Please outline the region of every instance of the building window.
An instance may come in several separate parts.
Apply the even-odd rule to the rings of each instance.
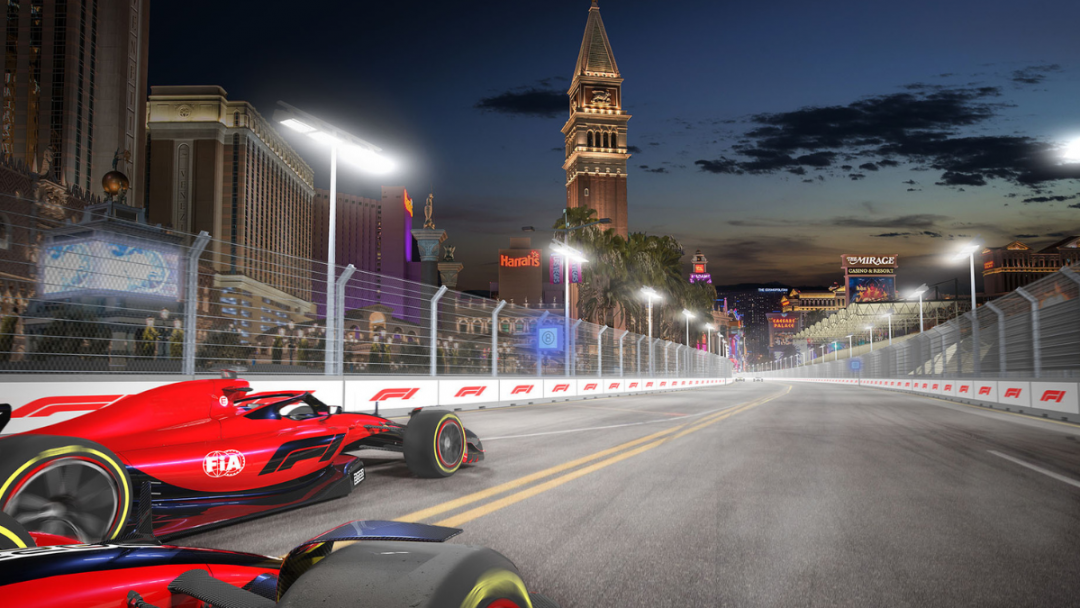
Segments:
[[[584,196],[587,197],[589,196],[589,190],[590,189],[586,188],[584,190]]]
[[[593,133],[594,132],[590,131],[587,134],[587,147],[593,147],[594,142],[593,137]]]

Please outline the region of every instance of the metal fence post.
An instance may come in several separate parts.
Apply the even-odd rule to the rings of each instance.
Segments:
[[[598,353],[598,365],[597,376],[602,378],[602,336],[609,327],[605,325],[599,330],[597,339]]]
[[[572,326],[572,347],[570,351],[571,359],[571,371],[573,376],[577,376],[576,361],[576,343],[578,328],[583,321],[583,319],[577,319]]]
[[[1032,342],[1033,358],[1034,376],[1038,379],[1041,375],[1041,350],[1040,337],[1039,314],[1039,303],[1037,299],[1021,287],[1016,289],[1016,292],[1026,299],[1031,305],[1031,320]]]
[[[336,319],[334,319],[335,328],[333,349],[335,353],[334,361],[335,365],[334,374],[339,375],[344,375],[344,326],[345,292],[346,283],[356,270],[354,264],[349,264],[343,271],[337,282],[335,289],[336,307]],[[329,336],[326,347],[327,351],[331,348]]]
[[[1007,359],[1006,354],[1006,343],[1005,320],[1004,312],[992,302],[988,302],[984,305],[997,315],[998,335],[998,344],[999,366],[998,373],[1004,374],[1007,371],[1006,366]]]
[[[431,376],[437,376],[437,334],[438,312],[438,302],[449,289],[444,285],[440,287],[433,297],[430,302],[430,346],[429,350],[430,372]]]
[[[947,365],[947,349],[945,332],[943,330],[940,335],[941,339],[942,368],[942,377],[944,377],[946,373]]]
[[[636,367],[635,374],[640,375],[641,373],[641,355],[640,344],[641,340],[648,336],[641,335],[638,339],[635,344],[636,358]]]
[[[539,330],[543,323],[550,314],[550,311],[544,311],[543,313],[537,322],[536,326],[537,328],[537,340],[539,335]],[[543,356],[539,352],[539,347],[537,353],[537,376],[542,378],[542,364]]]
[[[1061,274],[1070,280],[1074,282],[1077,286],[1078,290],[1080,290],[1080,276],[1075,272],[1069,268],[1065,267],[1060,270]],[[1075,327],[1080,328],[1080,323],[1077,323]],[[1077,308],[1080,310],[1080,307]]]
[[[198,289],[198,261],[210,241],[210,235],[205,231],[201,231],[197,236],[189,251],[187,259],[187,283],[185,295],[185,315],[183,341],[183,356],[182,373],[189,376],[193,376],[195,372],[195,360],[197,325],[197,310],[199,298]]]
[[[679,368],[680,350],[684,346],[680,344],[676,346],[675,359],[675,376],[678,377],[679,373]]]
[[[491,346],[492,357],[491,360],[491,374],[493,377],[498,376],[498,322],[497,320],[499,312],[506,306],[507,300],[501,300],[492,313],[492,323]]]
[[[629,330],[624,330],[624,333],[620,337],[618,341],[619,345],[619,373],[620,377],[625,376],[624,369],[624,356],[623,341],[626,336],[630,333]]]
[[[666,377],[668,374],[668,350],[672,343],[666,341],[664,351],[664,361],[665,365],[664,374]]]
[[[977,309],[971,310],[972,326],[972,340],[973,344],[972,355],[973,372],[975,377],[979,377],[981,370],[981,349],[979,331],[979,322]]]

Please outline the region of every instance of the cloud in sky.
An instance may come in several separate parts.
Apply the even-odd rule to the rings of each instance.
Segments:
[[[553,118],[565,113],[567,105],[567,98],[564,92],[553,89],[530,87],[524,87],[503,92],[493,96],[482,98],[474,106],[478,110],[521,116]]]
[[[1079,195],[1072,195],[1068,196],[1060,195],[1055,196],[1040,196],[1028,198],[1022,200],[1023,203],[1036,203],[1057,202],[1061,202],[1078,198]]]
[[[1052,64],[1048,65],[1038,65],[1032,66],[1019,70],[1015,70],[1012,74],[1011,79],[1014,83],[1034,85],[1042,83],[1046,78],[1049,73],[1057,72],[1061,70],[1061,66],[1057,64]]]
[[[651,168],[647,165],[640,165],[639,168],[647,172],[654,173],[665,174],[670,172],[666,168],[662,167]]]
[[[753,126],[730,149],[730,154],[694,161],[701,171],[719,174],[770,174],[794,168],[830,169],[838,158],[875,157],[874,161],[858,166],[865,171],[908,165],[913,169],[930,169],[942,172],[937,186],[984,186],[995,180],[1035,188],[1057,180],[1080,179],[1080,163],[1061,164],[1056,157],[1056,145],[1024,135],[969,135],[971,127],[984,127],[1007,105],[1000,101],[1001,88],[992,86],[962,87],[910,84],[904,92],[869,97],[845,105],[801,108],[793,111],[758,114],[749,118]],[[1026,69],[1033,74],[1044,74],[1057,66],[1037,66]],[[853,165],[843,164],[840,169],[850,171]]]
[[[953,219],[948,216],[933,214],[911,214],[902,216],[882,217],[848,216],[839,216],[818,220],[792,219],[757,218],[742,220],[728,220],[729,225],[739,227],[758,227],[767,228],[812,226],[835,226],[855,228],[885,228],[915,230],[926,230],[934,227],[938,223]]]

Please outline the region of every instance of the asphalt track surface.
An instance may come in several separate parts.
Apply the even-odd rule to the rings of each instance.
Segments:
[[[298,542],[350,519],[402,519],[462,527],[466,532],[451,542],[491,546],[515,561],[530,589],[549,595],[565,608],[644,606],[1080,606],[1080,427],[874,389],[822,385],[748,382],[713,389],[464,412],[460,416],[485,442],[488,460],[442,481],[412,478],[400,457],[382,452],[363,452],[368,478],[349,497],[188,537],[181,543],[282,555]]]

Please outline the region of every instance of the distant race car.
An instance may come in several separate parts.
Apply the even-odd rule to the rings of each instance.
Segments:
[[[764,382],[764,379],[761,377],[756,377],[752,379],[755,382]]]
[[[5,605],[44,608],[69,608],[73,606],[108,606],[138,608],[306,608],[310,606],[405,608],[559,608],[550,598],[528,592],[514,563],[489,548],[440,543],[462,532],[458,529],[387,521],[360,521],[347,523],[297,546],[283,558],[211,549],[161,545],[148,534],[109,543],[41,546],[12,518],[0,512],[0,595]]]
[[[174,383],[129,396],[79,417],[28,432],[0,437],[0,510],[15,518],[25,529],[87,543],[120,538],[128,524],[133,488],[148,480],[153,490],[154,532],[159,538],[343,496],[364,480],[363,463],[346,451],[369,448],[403,452],[408,468],[419,477],[449,477],[463,464],[474,464],[485,457],[481,442],[452,412],[436,409],[413,410],[407,425],[375,415],[341,412],[302,390],[253,393],[248,383],[234,377]],[[11,417],[11,407],[0,403],[0,430]]]

